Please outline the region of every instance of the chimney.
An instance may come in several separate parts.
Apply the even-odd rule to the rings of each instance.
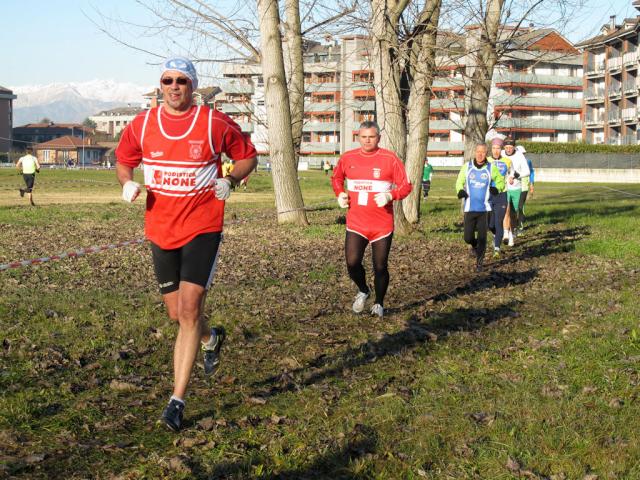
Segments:
[[[611,30],[615,29],[616,25],[616,15],[611,15],[610,18],[609,26]]]

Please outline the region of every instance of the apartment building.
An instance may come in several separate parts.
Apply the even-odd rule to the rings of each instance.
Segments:
[[[317,42],[307,42],[303,57],[305,77],[304,113],[301,153],[305,155],[335,155],[358,146],[356,135],[360,122],[375,119],[375,94],[373,84],[373,73],[369,65],[369,46],[366,36],[350,36],[329,44],[321,44]],[[268,139],[266,121],[264,82],[260,64],[232,65],[228,64],[223,67],[224,80],[221,84],[221,93],[216,96],[216,107],[229,115],[240,124],[244,131],[251,134],[252,140],[259,154],[268,154]]]
[[[10,90],[0,86],[0,160],[8,159],[8,155],[11,148],[12,141],[13,115],[13,101],[18,97]]]
[[[554,29],[539,29],[529,26],[515,29],[503,26],[502,35],[508,44],[506,53],[494,70],[488,110],[490,129],[519,140],[565,142],[575,141],[581,139],[582,91],[582,59],[578,50]],[[464,145],[465,112],[469,109],[466,94],[474,68],[472,57],[466,53],[475,50],[481,31],[477,26],[468,26],[465,35],[459,35],[449,32],[440,32],[438,40],[441,52],[447,52],[435,58],[438,71],[432,87],[428,152],[429,156],[440,162],[446,161],[437,157],[461,156]]]
[[[521,27],[516,30],[505,28],[504,35],[510,41],[509,52],[495,70],[489,108],[491,128],[521,140],[568,142],[581,139],[582,89],[582,59],[578,50],[555,30]],[[361,122],[376,118],[374,79],[370,61],[370,42],[367,36],[347,36],[327,44],[308,42],[303,56],[305,75],[305,111],[301,149],[302,155],[335,155],[358,146],[356,134]],[[480,29],[471,25],[464,36],[440,31],[438,39],[439,51],[447,54],[437,57],[438,74],[432,86],[428,154],[431,158],[461,156],[464,147],[465,97],[473,67],[467,52],[479,41]],[[216,107],[233,117],[251,137],[260,154],[269,152],[264,103],[264,84],[260,64],[224,65],[221,92],[215,97]]]
[[[637,144],[640,139],[640,131],[637,126],[640,113],[640,103],[638,103],[638,91],[640,87],[640,79],[638,75],[638,48],[640,32],[639,17],[624,20],[621,24],[616,24],[616,17],[611,15],[609,24],[603,26],[599,34],[579,44],[579,48],[583,49],[584,81],[585,96],[583,105],[585,121],[583,128],[583,135],[586,142],[593,144]]]
[[[572,44],[553,29],[520,29],[511,40],[508,52],[494,71],[493,84],[490,103],[493,113],[493,128],[499,132],[520,140],[543,142],[573,142],[582,139],[583,68],[581,54]]]
[[[142,107],[134,107],[129,106],[125,107],[121,107],[99,112],[98,114],[87,117],[96,124],[96,130],[107,133],[109,135],[115,137],[130,123],[131,123],[137,114],[144,110]]]
[[[79,138],[85,138],[93,136],[95,133],[94,129],[85,126],[77,123],[60,123],[51,122],[47,123],[33,123],[27,124],[13,128],[13,134],[14,148],[19,149],[24,149],[27,145],[40,143],[67,136],[71,136]]]

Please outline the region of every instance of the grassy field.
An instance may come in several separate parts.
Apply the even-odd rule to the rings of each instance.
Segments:
[[[333,198],[327,177],[317,171],[300,173],[306,204],[323,206],[308,213],[310,227],[276,226],[269,176],[262,172],[252,177],[247,191],[235,192],[227,207],[227,227],[217,276],[207,301],[206,314],[229,331],[220,374],[212,380],[195,370],[187,402],[186,427],[178,436],[155,424],[172,388],[171,354],[176,328],[166,316],[154,282],[148,245],[132,246],[0,272],[0,478],[131,479],[143,478],[376,479],[640,479],[640,438],[638,434],[640,366],[639,286],[640,228],[637,185],[540,184],[529,203],[526,233],[483,273],[475,273],[461,238],[459,205],[454,196],[454,176],[436,174],[428,203],[422,205],[422,222],[411,235],[394,239],[390,265],[391,279],[384,320],[349,313],[355,290],[346,275],[342,253],[344,230],[339,209],[323,205]],[[0,170],[0,264],[143,237],[143,202],[124,204],[111,171],[45,171],[37,177],[34,208],[17,194],[22,179],[13,172]]]

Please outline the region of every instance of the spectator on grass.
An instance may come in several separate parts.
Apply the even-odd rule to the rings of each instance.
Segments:
[[[170,318],[178,322],[179,327],[174,350],[174,391],[161,417],[165,425],[176,432],[181,428],[187,388],[199,346],[203,349],[205,375],[212,375],[218,369],[222,344],[225,338],[225,330],[220,327],[210,328],[204,316],[205,297],[214,275],[222,233],[225,201],[238,181],[249,174],[256,165],[256,151],[249,139],[243,135],[239,126],[226,115],[205,105],[194,106],[192,95],[198,84],[197,73],[191,61],[179,57],[166,60],[163,64],[160,82],[164,103],[138,115],[125,129],[116,151],[116,174],[123,187],[123,198],[131,203],[140,195],[140,185],[133,180],[134,168],[143,162],[147,195],[145,233],[150,242],[157,282]],[[237,161],[234,171],[220,178],[222,153]],[[238,250],[247,250],[246,246],[239,246]]]

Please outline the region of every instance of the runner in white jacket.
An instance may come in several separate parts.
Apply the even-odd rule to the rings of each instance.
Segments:
[[[529,176],[530,174],[528,163],[524,155],[520,150],[516,149],[515,142],[512,138],[507,138],[504,143],[504,155],[508,157],[511,161],[511,168],[508,174],[507,189],[508,213],[505,217],[505,232],[507,232],[509,246],[514,246],[514,234],[517,223],[517,218],[522,187],[521,178]]]

